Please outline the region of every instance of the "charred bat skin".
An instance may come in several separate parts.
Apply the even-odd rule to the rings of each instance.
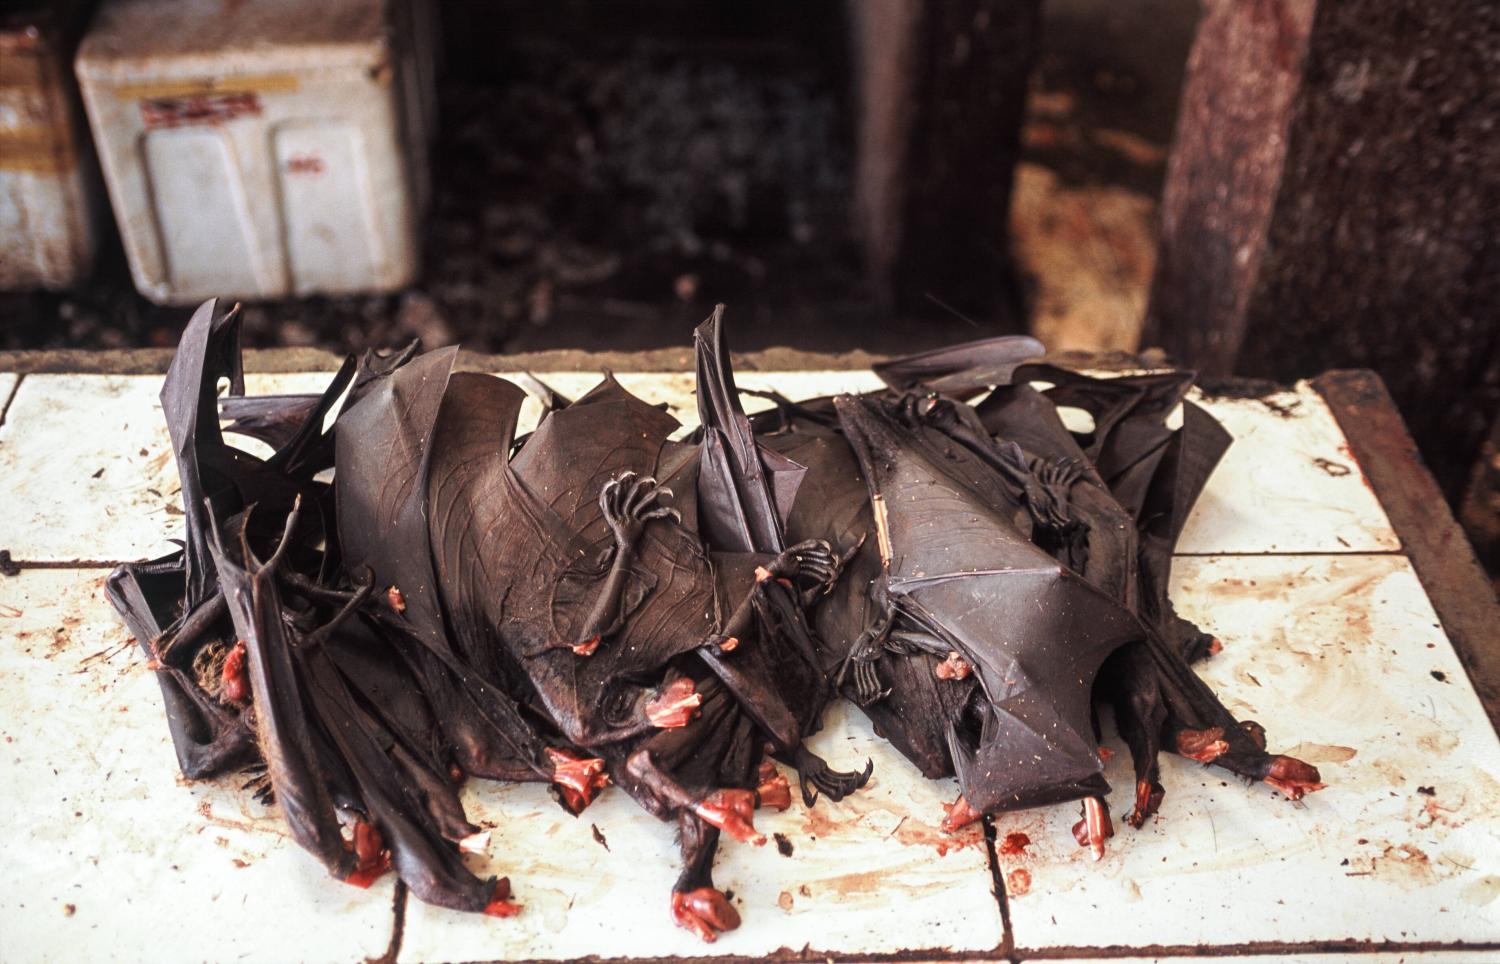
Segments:
[[[363,886],[393,870],[422,901],[502,918],[525,912],[506,878],[479,878],[459,858],[489,847],[489,833],[467,820],[458,790],[467,777],[547,784],[563,809],[577,815],[611,786],[676,830],[682,866],[666,907],[671,920],[708,942],[741,925],[740,912],[711,877],[720,839],[762,846],[755,811],[792,807],[791,769],[805,807],[861,791],[874,766],[840,771],[805,746],[831,699],[849,698],[925,776],[957,778],[961,793],[940,821],[949,832],[1005,811],[1078,801],[1077,843],[1101,859],[1114,832],[1095,711],[1109,703],[1135,769],[1130,828],[1168,806],[1157,759],[1164,750],[1265,783],[1293,801],[1323,786],[1314,766],[1268,750],[1264,728],[1235,718],[1189,664],[1217,652],[1220,642],[1176,614],[1166,593],[1173,545],[1229,436],[1186,396],[1192,374],[1174,371],[1100,378],[1046,363],[1035,340],[1009,336],[879,364],[885,391],[794,400],[770,391],[771,411],[746,417],[724,339],[722,307],[695,332],[700,429],[682,440],[675,420],[608,378],[574,401],[526,378],[546,404],[535,432],[516,437],[523,390],[504,378],[455,371],[456,349],[349,358],[320,395],[245,397],[237,310],[206,302],[189,323],[161,392],[183,490],[185,531],[180,552],[115,570],[106,590],[156,671],[181,772],[194,779],[233,774],[280,810],[291,836],[341,880]],[[1083,408],[1095,423],[1087,435],[1070,433],[1057,411]],[[265,460],[230,444],[225,431],[269,443]]]

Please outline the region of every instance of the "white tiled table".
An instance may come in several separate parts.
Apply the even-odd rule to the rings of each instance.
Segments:
[[[1176,757],[1165,762],[1166,805],[1141,832],[1123,826],[1102,863],[1088,861],[1069,836],[1076,804],[998,818],[995,837],[1024,832],[1032,842],[1021,855],[999,855],[977,828],[949,838],[935,829],[954,783],[926,781],[876,737],[859,713],[836,707],[815,742],[836,765],[877,764],[870,787],[844,803],[756,816],[758,827],[784,836],[792,852],[726,843],[715,869],[718,885],[733,891],[745,925],[708,946],[671,926],[665,907],[676,859],[671,830],[610,792],[576,820],[561,812],[539,787],[473,783],[466,796],[475,819],[496,824],[490,853],[474,866],[509,875],[526,912],[508,921],[454,914],[406,900],[389,877],[365,892],[328,880],[234,780],[189,785],[178,777],[155,683],[100,592],[108,565],[166,552],[181,523],[156,376],[1,375],[0,540],[25,570],[0,582],[0,960],[336,960],[388,956],[402,961],[696,955],[760,956],[1177,960],[1204,953],[1260,962],[1295,952],[1314,962],[1500,961],[1500,745],[1391,524],[1323,399],[1309,384],[1267,399],[1209,399],[1204,403],[1238,438],[1189,523],[1175,570],[1174,599],[1226,644],[1202,669],[1233,709],[1264,723],[1274,746],[1316,762],[1330,786],[1299,805]],[[873,387],[862,372],[745,373],[739,383],[799,395]],[[621,374],[626,386],[691,422],[691,374]],[[1131,782],[1123,744],[1107,730],[1116,814],[1127,808]],[[251,392],[314,390],[328,374],[250,376]],[[556,389],[576,396],[596,380],[591,373],[543,373]]]

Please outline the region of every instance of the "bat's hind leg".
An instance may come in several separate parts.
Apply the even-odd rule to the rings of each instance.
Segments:
[[[1164,797],[1164,789],[1160,781],[1159,755],[1162,749],[1162,738],[1168,715],[1156,676],[1145,663],[1132,657],[1133,653],[1121,651],[1106,666],[1106,671],[1114,680],[1112,698],[1117,726],[1131,753],[1136,779],[1134,807],[1125,820],[1131,827],[1139,829],[1160,807]]]
[[[694,730],[701,727],[689,727],[662,731],[629,756],[625,763],[625,772],[635,795],[644,793],[653,799],[653,810],[673,811],[693,815],[740,841],[760,846],[766,842],[766,837],[754,828],[753,819],[758,800],[756,791],[739,787],[722,787],[696,791],[684,785],[672,771],[673,762],[691,754],[700,741]]]
[[[706,942],[714,942],[719,933],[740,927],[740,916],[725,894],[712,885],[712,864],[721,832],[696,815],[684,813],[679,818],[680,845],[684,866],[671,894],[670,913],[677,926],[690,930]]]
[[[593,606],[586,616],[572,649],[580,656],[591,655],[603,639],[619,630],[624,618],[623,603],[630,567],[635,557],[635,548],[648,522],[670,518],[680,524],[682,516],[678,510],[660,504],[661,500],[672,496],[672,489],[657,484],[657,479],[625,471],[604,484],[598,497],[601,513],[613,536],[615,544],[612,564]]]

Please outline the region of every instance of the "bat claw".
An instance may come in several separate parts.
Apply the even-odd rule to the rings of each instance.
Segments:
[[[604,770],[604,760],[596,758],[585,758],[563,749],[548,747],[546,753],[553,765],[552,784],[557,787],[565,808],[575,815],[582,812],[610,782],[609,776]]]
[[[681,523],[681,514],[678,510],[659,504],[662,498],[671,497],[673,493],[670,488],[658,485],[656,478],[649,476],[638,477],[632,472],[625,472],[605,483],[601,493],[599,502],[602,515],[615,536],[617,546],[623,548],[633,545],[647,522],[657,519],[673,518],[677,523]]]
[[[803,577],[811,581],[814,586],[830,588],[836,580],[841,567],[840,557],[827,540],[815,539],[801,542],[785,549],[766,567],[758,568],[756,572],[757,583],[771,578],[788,579]]]
[[[832,800],[839,801],[867,784],[873,772],[873,760],[867,759],[864,770],[855,772],[834,770],[820,756],[800,746],[796,752],[794,764],[798,770],[804,804],[810,808],[814,805],[820,794],[825,794]]]
[[[739,927],[741,922],[739,914],[723,893],[712,887],[704,887],[686,892],[674,891],[671,898],[671,913],[673,921],[678,926],[691,931],[707,943],[714,943],[719,932],[733,930]]]
[[[753,825],[753,812],[755,808],[755,797],[752,791],[734,788],[715,790],[707,796],[693,810],[701,819],[738,840],[760,846],[766,842],[766,837],[756,831]]]
[[[660,728],[677,728],[685,726],[700,713],[702,695],[696,692],[693,680],[688,676],[679,677],[663,688],[659,696],[645,705],[645,713],[652,724]]]
[[[857,654],[853,656],[854,670],[854,701],[862,707],[866,707],[889,696],[892,691],[889,687],[882,689],[878,673],[875,668],[874,661],[879,655],[877,651],[872,657],[866,658]]]

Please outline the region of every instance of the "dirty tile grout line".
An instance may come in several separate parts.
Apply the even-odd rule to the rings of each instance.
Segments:
[[[404,938],[406,910],[408,899],[408,889],[403,881],[398,878],[393,888],[392,909],[392,930],[386,949],[379,957],[367,959],[366,964],[396,964],[400,954]]]
[[[999,950],[1007,961],[1016,961],[1015,946],[1015,936],[1012,928],[1008,893],[996,846],[997,832],[994,815],[986,814],[982,819],[983,833],[988,864],[1002,925],[1002,942]]]
[[[4,426],[6,422],[6,418],[11,406],[18,394],[21,384],[27,377],[25,373],[18,373],[11,389],[0,408],[0,426]]]

